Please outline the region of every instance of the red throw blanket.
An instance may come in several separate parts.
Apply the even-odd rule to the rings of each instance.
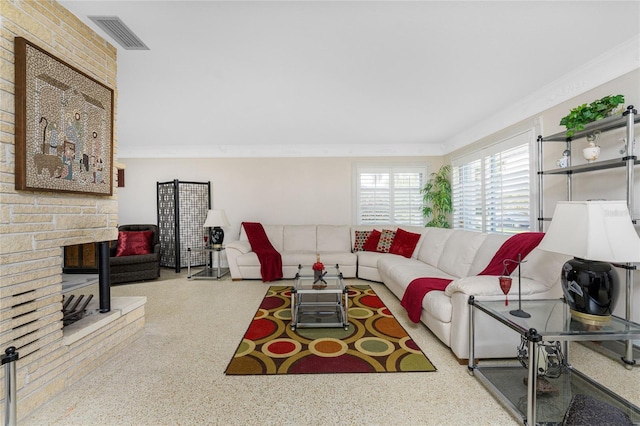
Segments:
[[[513,236],[504,242],[485,269],[477,275],[493,275],[498,276],[502,275],[505,267],[503,263],[506,259],[517,260],[519,253],[522,260],[538,245],[544,236],[543,232],[525,232]],[[506,266],[507,272],[508,276],[515,270],[518,265],[514,262],[508,262]]]
[[[275,281],[283,278],[282,265],[282,261],[280,253],[272,246],[265,232],[263,227],[260,223],[248,222],[243,222],[242,225],[245,230],[252,249],[257,255],[261,266],[260,270],[263,282]]]
[[[508,259],[517,260],[518,254],[524,259],[540,242],[544,236],[544,233],[536,232],[525,232],[513,236],[504,242],[485,269],[477,275],[490,275],[501,276],[505,268],[504,260]],[[407,311],[409,319],[415,323],[419,323],[421,312],[423,299],[429,291],[434,290],[444,291],[448,284],[453,280],[438,278],[425,277],[414,279],[406,289],[402,299],[401,304]],[[514,262],[507,262],[506,269],[507,274],[511,274],[518,265]]]
[[[419,323],[421,313],[423,300],[427,293],[432,290],[439,290],[444,291],[446,287],[452,280],[450,279],[423,277],[425,278],[417,278],[412,281],[407,288],[404,294],[400,305],[405,308],[408,314],[409,319],[415,323]]]

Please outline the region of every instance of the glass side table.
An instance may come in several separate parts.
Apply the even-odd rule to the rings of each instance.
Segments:
[[[562,299],[540,300],[522,300],[522,309],[532,315],[530,318],[521,318],[510,314],[510,307],[504,306],[504,301],[476,301],[472,295],[469,299],[469,372],[473,375],[516,417],[520,417],[525,425],[546,424],[560,424],[573,396],[580,394],[586,394],[625,412],[636,425],[640,422],[640,408],[619,396],[571,366],[569,362],[569,341],[594,341],[640,339],[640,325],[615,316],[603,325],[589,325],[572,318],[568,305]],[[501,364],[478,365],[475,361],[475,316],[478,311],[485,313],[491,318],[519,333],[527,344],[528,368],[524,368],[519,362],[515,365]],[[557,377],[544,377],[551,389],[538,389],[538,358],[544,342],[560,342],[563,355],[563,364]],[[514,347],[514,358],[517,351]]]
[[[229,268],[225,268],[221,267],[221,252],[225,250],[224,246],[215,247],[210,246],[202,248],[187,248],[188,256],[188,279],[214,279],[219,280],[224,276],[229,273]],[[191,269],[192,254],[196,253],[204,253],[206,261],[204,268],[201,271],[195,272],[192,276]],[[215,255],[216,261],[216,267],[213,267],[212,262],[212,255]]]

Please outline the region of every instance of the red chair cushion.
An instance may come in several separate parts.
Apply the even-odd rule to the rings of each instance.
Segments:
[[[153,231],[119,231],[118,236],[118,243],[115,257],[124,256],[148,254],[152,253]]]

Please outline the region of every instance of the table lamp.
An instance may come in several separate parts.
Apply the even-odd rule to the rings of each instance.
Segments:
[[[213,247],[216,248],[221,247],[223,242],[224,236],[223,226],[230,226],[229,222],[224,211],[225,210],[209,210],[203,227],[210,228],[210,240]]]
[[[561,273],[562,290],[573,317],[584,323],[596,325],[605,323],[610,319],[618,289],[618,280],[617,273],[609,262],[620,263],[640,262],[640,239],[634,227],[625,201],[569,201],[558,202],[548,230],[538,247],[543,250],[575,256],[564,264]]]

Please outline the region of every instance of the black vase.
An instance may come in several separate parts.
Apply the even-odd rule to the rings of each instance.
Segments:
[[[606,262],[592,261],[575,258],[566,262],[563,267],[561,278],[562,287],[565,298],[575,318],[587,324],[601,324],[609,321],[613,309],[618,286],[618,276],[612,265]]]
[[[222,245],[223,244],[224,236],[224,232],[222,228],[220,227],[213,227],[211,233],[211,244],[217,247]]]

